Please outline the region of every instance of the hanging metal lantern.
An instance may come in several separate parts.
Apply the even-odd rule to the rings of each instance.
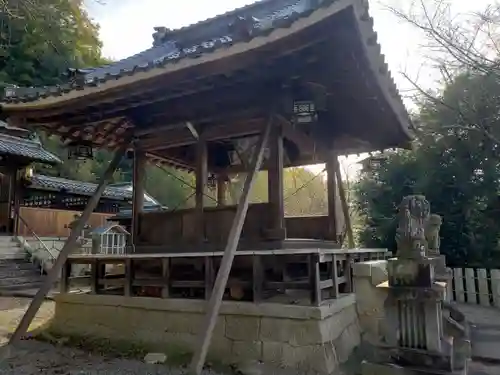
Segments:
[[[296,124],[306,124],[316,122],[318,117],[315,104],[313,101],[294,101],[293,106],[293,122]]]
[[[68,144],[68,159],[71,160],[86,160],[93,159],[93,149],[91,145],[90,144],[71,142],[73,143]]]
[[[4,96],[7,98],[11,98],[16,96],[16,90],[18,87],[18,86],[10,84],[6,84],[4,87]]]
[[[22,178],[29,181],[31,180],[34,174],[32,166],[29,166],[25,168],[21,171],[21,178]]]
[[[211,173],[208,176],[207,180],[207,184],[208,188],[213,189],[215,189],[217,185],[217,178],[215,174]]]

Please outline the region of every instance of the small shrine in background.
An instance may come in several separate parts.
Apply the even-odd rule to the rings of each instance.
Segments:
[[[37,138],[29,130],[11,126],[4,122],[0,121],[0,233],[5,234],[16,234],[19,227],[19,211],[23,201],[21,180],[31,177],[31,170],[29,167],[33,162],[51,165],[61,164],[61,160],[55,155],[45,150]]]
[[[363,362],[363,375],[414,375],[419,374],[440,375],[466,375],[470,353],[470,344],[467,325],[464,316],[451,305],[446,302],[447,283],[451,282],[450,278],[446,279],[445,259],[439,253],[439,227],[442,219],[437,215],[430,215],[430,205],[424,196],[415,195],[404,197],[399,210],[399,223],[396,236],[397,248],[397,258],[388,259],[388,281],[378,286],[388,289],[388,296],[385,302],[385,322],[384,343],[380,350],[380,362]]]

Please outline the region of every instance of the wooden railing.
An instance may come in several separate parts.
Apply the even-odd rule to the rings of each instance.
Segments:
[[[452,289],[453,287],[452,299],[460,303],[477,304],[484,306],[492,306],[500,308],[500,270],[496,269],[474,268],[452,268]]]
[[[57,255],[54,255],[52,251],[47,246],[44,242],[24,219],[21,215],[18,214],[19,221],[21,222],[33,237],[37,240],[39,245],[40,245],[40,249],[44,250],[48,257],[48,261],[51,263],[55,262]],[[43,260],[38,260],[41,262],[40,265],[40,273],[43,274],[45,270],[45,267],[43,263]]]
[[[252,301],[257,302],[282,296],[286,290],[301,291],[311,305],[319,305],[324,301],[352,291],[351,263],[361,261],[386,258],[389,254],[385,249],[353,249],[351,250],[310,248],[312,249],[291,249],[244,251],[238,251],[227,286],[227,299]],[[223,252],[185,252],[175,253],[109,255],[104,254],[70,255],[63,269],[61,280],[61,292],[66,293],[72,285],[71,268],[73,264],[90,264],[92,274],[87,278],[91,294],[119,294],[130,297],[141,296],[164,298],[209,298]],[[106,265],[114,265],[114,272],[106,272]],[[77,279],[81,287],[82,277]]]

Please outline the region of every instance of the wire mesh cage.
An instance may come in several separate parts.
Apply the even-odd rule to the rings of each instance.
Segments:
[[[118,255],[122,255],[126,254],[128,239],[131,234],[119,225],[113,224],[106,226],[98,227],[91,232],[92,240],[92,253],[97,254]]]

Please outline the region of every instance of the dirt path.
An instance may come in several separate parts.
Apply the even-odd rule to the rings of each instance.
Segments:
[[[27,308],[31,300],[23,298],[4,297],[0,297],[0,344],[6,342],[8,334],[12,332],[16,327]],[[48,301],[43,304],[33,322],[30,326],[29,331],[37,328],[48,322],[52,318],[54,311],[54,302]]]

